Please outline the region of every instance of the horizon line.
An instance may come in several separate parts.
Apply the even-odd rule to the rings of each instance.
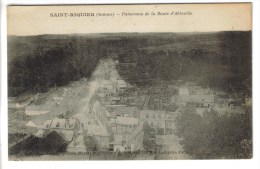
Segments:
[[[221,31],[197,31],[189,32],[191,31],[183,32],[109,32],[89,33],[49,33],[45,34],[25,35],[18,35],[14,34],[8,35],[7,33],[7,36],[15,36],[22,37],[35,36],[58,35],[87,35],[104,34],[150,34],[148,33],[161,34],[192,34],[192,33],[195,34],[211,33],[228,32],[249,32],[253,30],[223,30]]]

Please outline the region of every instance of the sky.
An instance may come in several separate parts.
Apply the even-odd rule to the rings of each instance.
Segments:
[[[8,35],[17,35],[21,36],[47,34],[73,34],[77,33],[81,34],[90,33],[107,33],[130,32],[205,32],[228,31],[246,31],[251,30],[252,24],[251,13],[251,3],[237,3],[227,4],[183,4],[137,5],[90,5],[60,6],[8,6],[7,27]],[[70,13],[88,13],[93,16],[76,17]],[[143,13],[143,16],[127,16],[122,14],[125,13]],[[66,13],[68,17],[51,17],[58,13]],[[100,14],[105,14],[109,14],[114,16],[97,16]],[[176,15],[178,11],[187,15]],[[158,13],[168,13],[168,15],[158,15]],[[151,15],[152,11],[155,15]]]

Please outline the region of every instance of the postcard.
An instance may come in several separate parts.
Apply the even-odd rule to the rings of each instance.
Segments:
[[[10,5],[7,9],[8,57],[8,160],[13,161],[28,161],[113,160],[160,160],[249,159],[253,158],[252,145],[252,3],[223,3],[201,4],[151,4],[97,5],[22,5]]]

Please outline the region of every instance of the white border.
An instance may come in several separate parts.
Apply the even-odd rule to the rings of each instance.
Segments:
[[[214,169],[227,168],[246,169],[244,168],[256,169],[260,169],[259,146],[260,141],[259,138],[259,113],[260,111],[258,102],[260,101],[259,96],[260,92],[259,91],[260,82],[259,78],[260,68],[259,47],[260,27],[259,23],[260,19],[260,1],[254,0],[250,0],[246,1],[242,0],[224,0],[212,2],[213,1],[201,0],[192,1],[186,0],[143,0],[132,0],[134,1],[126,0],[122,1],[102,0],[88,0],[90,1],[78,0],[74,1],[70,0],[38,0],[37,2],[34,0],[3,0],[1,7],[1,58],[0,62],[1,74],[0,76],[1,80],[1,95],[0,100],[1,102],[0,107],[1,133],[0,131],[1,145],[0,149],[1,153],[0,158],[1,165],[0,168],[6,169],[17,168],[31,169],[52,168],[99,168],[110,167],[114,169],[121,168],[156,168],[191,168],[207,169],[209,168]],[[253,130],[254,141],[253,139],[254,158],[250,160],[199,160],[155,161],[80,161],[72,162],[58,161],[44,162],[40,161],[36,162],[18,162],[8,161],[8,155],[7,132],[8,128],[7,109],[7,54],[6,11],[6,6],[11,4],[24,5],[35,4],[33,5],[48,4],[108,4],[119,3],[121,4],[128,3],[198,3],[218,3],[222,2],[253,2]]]

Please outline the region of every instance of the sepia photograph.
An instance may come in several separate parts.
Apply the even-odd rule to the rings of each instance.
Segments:
[[[8,128],[8,161],[62,161],[95,160],[174,160],[253,159],[252,86],[252,3],[216,3],[214,4],[151,4],[105,5],[58,5],[26,6],[12,5],[7,7],[7,46]]]

